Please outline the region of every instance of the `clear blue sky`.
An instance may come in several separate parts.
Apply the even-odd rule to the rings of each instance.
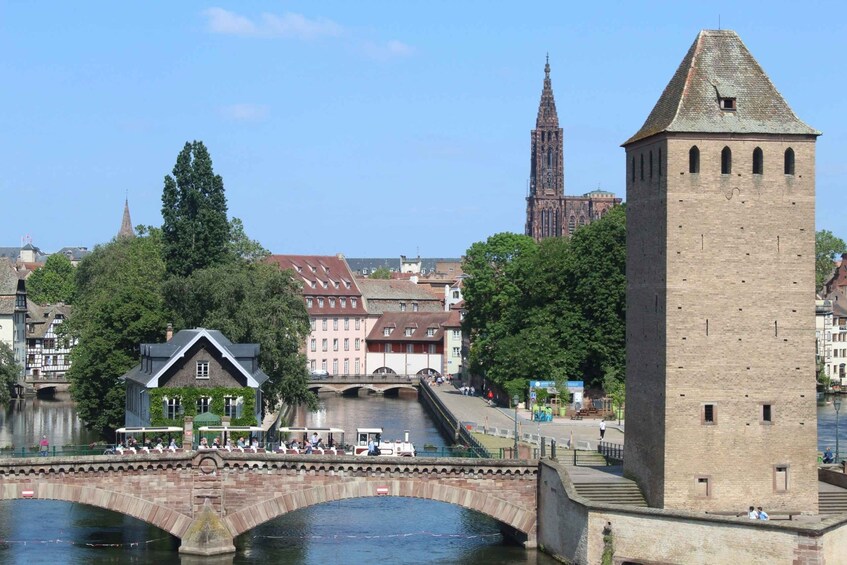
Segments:
[[[134,224],[160,225],[162,183],[186,140],[204,140],[226,185],[230,214],[243,219],[248,234],[275,253],[344,254],[351,256],[460,256],[471,244],[499,231],[523,232],[530,140],[542,84],[545,53],[549,52],[560,123],[565,132],[565,193],[579,195],[599,187],[625,197],[624,151],[618,146],[640,127],[701,28],[735,29],[801,119],[823,132],[817,151],[817,226],[847,238],[847,111],[845,7],[843,3],[751,2],[397,2],[4,2],[0,6],[0,104],[0,192],[3,196],[2,245],[15,246],[26,233],[48,253],[66,245],[90,246],[108,241],[119,229],[124,197],[128,195]]]

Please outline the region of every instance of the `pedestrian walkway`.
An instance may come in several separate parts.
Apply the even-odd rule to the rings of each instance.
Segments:
[[[477,430],[492,433],[494,429],[503,430],[513,430],[515,425],[515,410],[501,407],[490,407],[485,399],[480,396],[466,396],[457,388],[449,384],[445,383],[440,385],[432,384],[431,388],[450,411],[454,415],[461,421],[474,426]],[[571,420],[565,417],[556,417],[550,422],[538,422],[530,420],[530,410],[518,409],[517,414],[519,437],[523,438],[528,435],[555,439],[558,445],[563,448],[570,443],[580,449],[595,450],[600,439],[599,418],[593,419]],[[622,444],[624,439],[623,426],[607,420],[604,441]]]

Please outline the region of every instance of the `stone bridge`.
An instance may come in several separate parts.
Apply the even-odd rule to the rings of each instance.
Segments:
[[[391,391],[398,391],[403,389],[416,390],[420,383],[420,375],[380,374],[366,374],[364,375],[350,375],[312,376],[309,380],[308,389],[318,391],[331,391],[341,394],[351,393],[360,389],[366,389],[381,394]]]
[[[536,546],[538,462],[450,458],[428,459],[402,458],[231,453],[223,451],[193,451],[178,453],[75,457],[25,458],[0,460],[0,499],[51,499],[100,507],[143,520],[181,539],[180,553],[210,555],[235,552],[234,538],[265,522],[302,508],[343,499],[380,496],[412,497],[450,503],[488,515],[502,523],[506,532],[529,548]]]

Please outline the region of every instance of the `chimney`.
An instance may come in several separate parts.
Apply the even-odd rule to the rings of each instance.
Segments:
[[[173,335],[173,325],[170,323],[167,324],[166,335],[166,342],[168,342],[172,339]]]

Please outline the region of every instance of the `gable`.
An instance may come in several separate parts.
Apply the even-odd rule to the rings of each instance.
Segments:
[[[158,379],[158,387],[182,387],[191,386],[203,388],[226,387],[244,387],[249,386],[246,377],[240,367],[235,366],[228,358],[224,356],[219,348],[215,346],[205,337],[201,337],[183,353],[181,357],[164,370]],[[196,378],[197,362],[208,362],[208,378]]]

